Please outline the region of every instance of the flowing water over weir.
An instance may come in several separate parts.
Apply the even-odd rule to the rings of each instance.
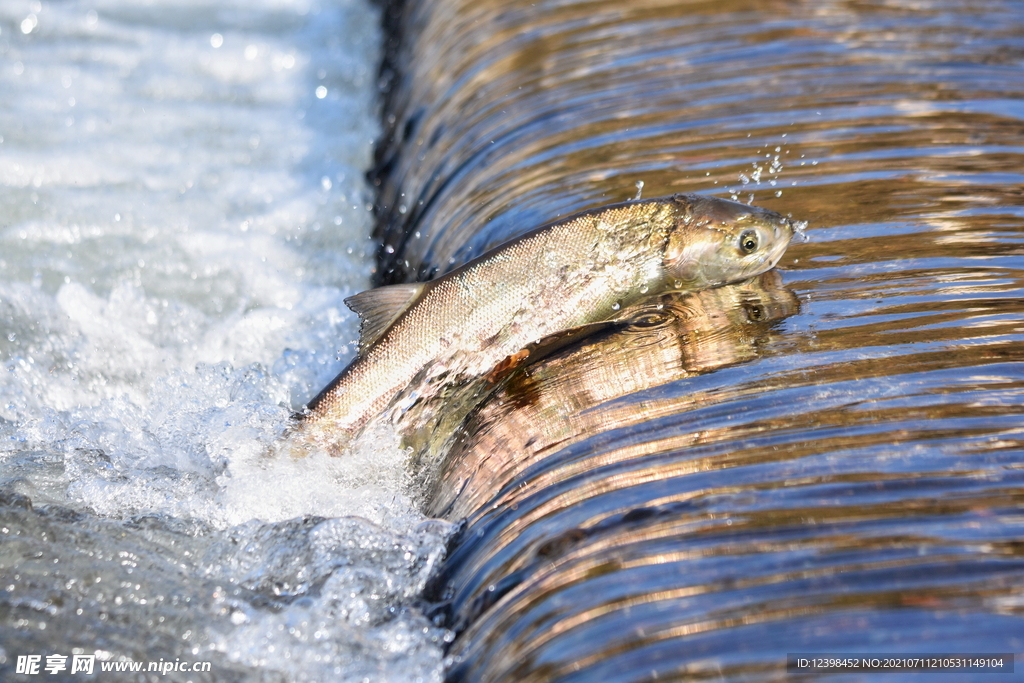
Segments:
[[[482,401],[466,388],[435,403],[408,401],[419,489],[408,484],[406,453],[385,443],[347,458],[266,459],[294,410],[351,359],[356,322],[341,301],[371,279],[364,169],[370,162],[378,16],[356,0],[9,2],[0,5],[0,680],[221,681],[438,680],[446,674],[453,680],[783,679],[787,652],[1024,652],[1022,277],[1024,269],[1024,9],[1019,2],[416,0],[391,6],[384,144],[377,151],[382,282],[428,277],[549,220],[608,202],[687,191],[732,195],[809,221],[809,241],[794,243],[778,270],[749,283],[645,302],[605,329],[505,378]],[[209,662],[209,672],[71,674],[70,654],[95,655],[100,663]],[[19,656],[42,656],[39,675],[16,674]],[[64,671],[45,673],[48,655],[70,656]]]
[[[372,265],[370,192],[364,179],[379,132],[376,79],[380,50],[380,12],[359,0],[89,0],[61,2],[6,0],[0,4],[0,681],[405,681],[441,679],[443,631],[414,606],[445,545],[449,524],[424,518],[403,491],[405,452],[383,446],[350,459],[268,460],[264,454],[296,410],[351,358],[357,322],[342,299],[368,286]],[[74,654],[93,658],[93,675],[72,671]],[[24,673],[28,657],[37,657],[38,674]]]
[[[385,110],[388,142],[378,151],[383,282],[431,277],[543,222],[603,203],[686,191],[731,195],[809,222],[807,242],[795,241],[776,272],[747,285],[652,302],[618,325],[512,375],[456,430],[439,418],[420,435],[427,513],[466,521],[431,589],[438,616],[458,633],[449,651],[452,681],[762,680],[786,678],[787,653],[1023,653],[1024,647],[1024,83],[1024,5],[1011,1],[816,1],[422,0],[393,11],[392,84]],[[817,678],[863,680],[879,675],[846,671]],[[960,672],[957,679],[1008,680],[1013,676]]]

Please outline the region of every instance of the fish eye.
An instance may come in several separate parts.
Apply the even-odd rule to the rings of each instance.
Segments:
[[[746,254],[752,254],[758,247],[758,236],[755,230],[747,230],[742,233],[739,240],[740,249]]]

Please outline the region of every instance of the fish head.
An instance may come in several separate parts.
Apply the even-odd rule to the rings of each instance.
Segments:
[[[673,199],[677,207],[675,224],[671,230],[665,251],[665,266],[669,278],[692,290],[714,287],[751,278],[774,267],[788,246],[794,234],[794,225],[790,220],[773,211],[719,198],[696,195],[676,195]]]

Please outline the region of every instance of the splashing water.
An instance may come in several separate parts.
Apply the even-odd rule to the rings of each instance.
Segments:
[[[342,299],[368,286],[371,264],[369,194],[362,178],[377,134],[375,88],[379,17],[359,0],[225,2],[20,2],[0,5],[0,454],[1,612],[0,677],[26,655],[86,653],[111,661],[202,660],[213,662],[208,680],[335,680],[339,678],[438,678],[442,633],[411,606],[442,550],[448,525],[423,519],[406,495],[405,454],[385,438],[348,461],[268,459],[267,446],[285,429],[290,413],[339,370],[353,353],[356,323]]]

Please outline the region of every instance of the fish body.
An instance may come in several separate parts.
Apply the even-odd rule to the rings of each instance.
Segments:
[[[617,311],[647,296],[670,290],[695,291],[747,279],[774,267],[793,235],[793,223],[774,212],[720,199],[695,195],[676,196],[624,203],[584,212],[535,230],[499,246],[451,272],[427,283],[387,286],[359,294],[345,301],[362,319],[359,356],[310,403],[289,437],[294,446],[325,449],[335,455],[414,380],[482,376],[544,337],[615,317]]]

